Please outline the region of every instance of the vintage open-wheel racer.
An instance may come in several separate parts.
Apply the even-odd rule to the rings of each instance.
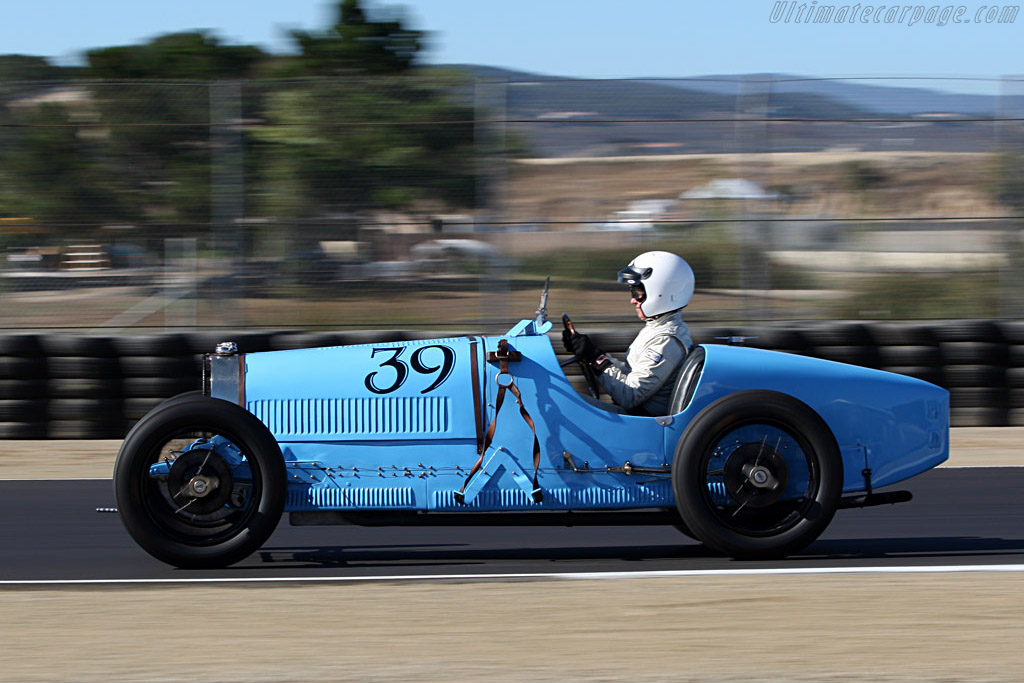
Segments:
[[[694,347],[677,378],[668,415],[651,417],[616,414],[586,401],[569,382],[547,336],[546,293],[535,319],[524,319],[502,336],[448,338],[244,354],[228,342],[207,357],[203,391],[170,398],[138,422],[122,443],[113,477],[118,508],[127,530],[141,547],[165,563],[189,568],[226,566],[243,559],[267,541],[285,511],[294,525],[333,524],[389,525],[412,524],[671,524],[711,548],[736,558],[776,558],[798,551],[821,535],[838,508],[909,501],[908,491],[874,492],[938,465],[948,457],[949,399],[945,389],[905,376],[786,353],[715,344]]]

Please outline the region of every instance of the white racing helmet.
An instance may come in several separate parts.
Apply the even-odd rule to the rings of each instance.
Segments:
[[[640,309],[644,316],[650,318],[685,307],[689,302],[694,291],[695,281],[692,269],[685,260],[673,253],[662,251],[650,251],[637,256],[629,265],[618,273],[618,282],[630,285],[634,297],[641,302]]]

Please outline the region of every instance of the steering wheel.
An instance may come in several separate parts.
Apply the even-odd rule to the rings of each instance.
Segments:
[[[574,356],[568,360],[570,362],[574,360],[578,363],[580,367],[589,391],[592,397],[599,398],[600,391],[596,376],[592,367],[578,356]],[[562,317],[564,328],[571,334],[577,333],[573,323],[567,314],[563,312]]]

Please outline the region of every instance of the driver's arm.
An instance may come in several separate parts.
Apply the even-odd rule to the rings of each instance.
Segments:
[[[606,391],[616,404],[628,410],[643,404],[652,398],[673,375],[685,357],[685,352],[682,345],[670,335],[658,335],[637,353],[631,353],[627,356],[633,363],[624,362],[606,355],[607,362],[603,364],[603,370],[598,377],[601,387]]]

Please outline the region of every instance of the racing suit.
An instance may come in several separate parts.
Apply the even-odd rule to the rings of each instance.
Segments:
[[[679,310],[656,318],[646,320],[644,327],[631,344],[624,362],[606,355],[604,361],[596,364],[602,371],[598,377],[600,385],[620,407],[630,411],[638,406],[649,415],[662,415],[667,414],[676,378],[684,360],[693,345],[689,332]]]

